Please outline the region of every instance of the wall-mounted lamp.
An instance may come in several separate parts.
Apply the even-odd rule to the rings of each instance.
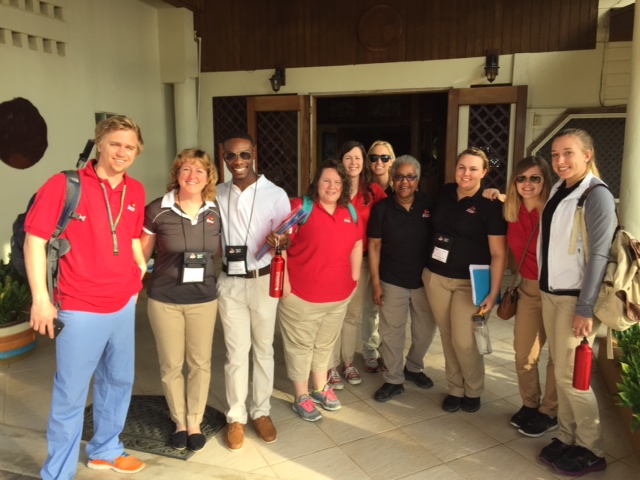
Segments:
[[[274,74],[269,79],[273,90],[276,94],[280,90],[281,86],[286,85],[286,73],[284,65],[276,65]]]
[[[497,50],[487,50],[485,68],[484,68],[487,79],[490,83],[494,82],[494,81],[498,75],[499,65],[499,54]]]

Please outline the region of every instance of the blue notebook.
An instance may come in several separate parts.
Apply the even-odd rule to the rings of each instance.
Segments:
[[[475,265],[473,264],[469,266],[472,291],[472,298],[474,305],[479,306],[489,293],[491,289],[491,284],[490,265]],[[496,304],[499,304],[501,299],[501,294],[499,292]]]

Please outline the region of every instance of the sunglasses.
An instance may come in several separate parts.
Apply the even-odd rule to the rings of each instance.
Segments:
[[[368,156],[369,160],[373,163],[376,163],[379,159],[383,163],[388,163],[393,157],[389,155],[379,155],[373,154]]]
[[[244,151],[237,154],[234,152],[224,152],[223,157],[223,159],[227,162],[231,162],[235,161],[238,157],[238,156],[243,160],[247,161],[252,159],[253,155],[252,152],[246,151]]]
[[[401,182],[404,180],[411,182],[415,181],[418,177],[415,175],[404,175],[396,174],[392,176],[392,180],[395,182]]]
[[[515,182],[519,184],[520,184],[524,183],[528,181],[532,184],[537,184],[541,183],[542,179],[543,178],[539,175],[532,175],[528,177],[524,175],[520,175],[515,177]]]

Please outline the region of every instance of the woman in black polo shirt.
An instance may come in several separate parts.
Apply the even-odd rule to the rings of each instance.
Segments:
[[[507,224],[502,215],[502,204],[483,198],[481,181],[488,171],[490,161],[481,149],[469,148],[458,156],[455,173],[455,183],[445,185],[432,218],[435,236],[429,256],[428,268],[423,276],[426,292],[440,332],[445,358],[445,371],[449,392],[441,407],[446,411],[454,412],[461,408],[469,413],[480,409],[480,397],[484,389],[484,360],[478,351],[473,331],[472,316],[482,309],[487,316],[496,303],[507,258],[506,241]],[[491,289],[487,297],[477,306],[473,305],[469,267],[470,264],[491,265]]]
[[[188,448],[196,452],[204,447],[205,439],[200,428],[207,402],[210,380],[212,344],[217,308],[214,256],[220,249],[220,217],[218,207],[214,202],[218,175],[212,160],[204,151],[197,149],[185,149],[176,157],[170,172],[170,181],[165,195],[151,202],[145,209],[145,219],[141,241],[146,259],[150,257],[155,247],[158,252],[148,290],[148,315],[157,345],[163,389],[176,428],[169,441],[176,450]],[[188,375],[182,374],[185,361],[188,367]]]

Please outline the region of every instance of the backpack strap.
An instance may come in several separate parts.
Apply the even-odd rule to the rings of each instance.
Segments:
[[[64,172],[66,179],[66,190],[64,206],[56,227],[51,238],[47,244],[47,283],[51,301],[54,302],[54,290],[58,288],[59,274],[59,259],[71,250],[71,246],[68,240],[63,238],[59,238],[61,234],[65,231],[69,223],[72,218],[79,218],[76,211],[80,199],[81,191],[81,185],[78,170],[69,170]]]
[[[307,195],[303,195],[302,200],[302,210],[307,214],[304,220],[300,222],[300,225],[303,225],[308,219],[312,212],[314,203],[312,199]],[[348,208],[352,218],[355,224],[359,223],[358,222],[358,216],[354,206],[350,203],[348,203]]]
[[[587,198],[591,191],[598,187],[603,187],[610,191],[607,185],[603,183],[598,183],[587,188],[579,198],[574,216],[573,226],[569,250],[569,254],[575,254],[577,242],[578,229],[580,232],[583,239],[585,257],[589,255],[589,249],[587,239],[587,234],[586,223],[584,217],[584,205]],[[616,207],[616,215],[619,225],[620,223]]]

